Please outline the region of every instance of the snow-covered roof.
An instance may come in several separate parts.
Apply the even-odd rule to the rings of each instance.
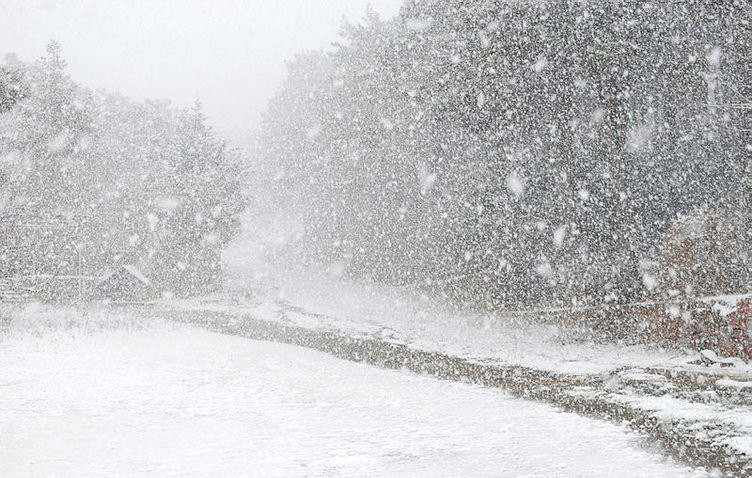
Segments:
[[[121,266],[117,269],[111,272],[105,273],[99,283],[105,282],[116,274],[122,269],[126,271],[140,282],[150,287],[154,286],[149,279],[135,266],[131,264],[126,264]]]
[[[142,273],[138,268],[132,265],[128,264],[121,267],[126,270],[140,281],[149,286],[152,286],[152,284],[148,278],[144,275]]]

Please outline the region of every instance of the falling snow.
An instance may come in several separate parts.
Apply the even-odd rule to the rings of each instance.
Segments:
[[[164,475],[385,476],[748,476],[752,471],[752,360],[751,110],[749,5],[743,0],[679,2],[615,0],[458,2],[454,0],[394,0],[394,16],[363,5],[363,18],[343,20],[337,42],[304,41],[303,51],[283,52],[279,37],[299,34],[290,17],[305,18],[313,30],[330,30],[316,21],[326,11],[340,18],[355,2],[280,2],[281,7],[227,0],[156,4],[138,0],[111,18],[85,2],[13,2],[0,8],[0,43],[22,47],[39,39],[17,31],[69,32],[37,45],[40,55],[25,57],[10,52],[0,64],[0,425],[0,476]],[[263,95],[264,112],[257,121],[233,125],[243,138],[213,127],[230,117],[200,99],[231,95],[228,111]],[[130,45],[119,27],[138,17],[153,51]],[[147,57],[150,66],[130,91],[115,80]],[[257,63],[253,78],[240,88],[225,68]],[[279,58],[277,70],[264,67],[248,42]],[[170,99],[145,99],[143,92],[160,83],[169,85]],[[103,30],[129,47],[110,51],[96,41]],[[258,34],[240,10],[265,18],[269,34]],[[211,78],[187,103],[180,87]],[[171,49],[160,49],[151,23],[170,41]],[[108,72],[109,84],[94,82],[91,71]],[[201,14],[190,21],[177,20],[198,4]],[[166,80],[178,62],[183,80]],[[242,31],[243,44],[222,43]],[[185,39],[200,39],[207,53]]]

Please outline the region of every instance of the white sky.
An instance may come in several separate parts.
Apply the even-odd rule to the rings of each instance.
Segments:
[[[135,99],[152,98],[169,98],[177,105],[188,106],[200,97],[210,121],[223,137],[242,142],[257,125],[265,105],[285,76],[285,63],[298,51],[326,47],[337,40],[342,17],[359,22],[368,4],[384,17],[395,15],[403,0],[232,0],[0,0],[0,60],[11,51],[27,62],[41,56],[48,41],[53,38],[61,42],[72,78],[86,86],[118,91]]]

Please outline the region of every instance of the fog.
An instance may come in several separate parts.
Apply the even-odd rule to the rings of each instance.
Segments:
[[[138,100],[146,98],[168,98],[179,106],[189,106],[199,99],[203,102],[207,116],[220,134],[243,145],[257,124],[262,110],[286,74],[285,63],[299,51],[326,47],[339,39],[338,32],[344,17],[354,23],[362,18],[368,5],[384,17],[393,16],[398,10],[402,0],[278,0],[164,0],[0,0],[0,59],[9,53],[16,53],[23,61],[32,61],[43,55],[48,41],[54,39],[61,43],[72,79],[92,87],[117,91]]]

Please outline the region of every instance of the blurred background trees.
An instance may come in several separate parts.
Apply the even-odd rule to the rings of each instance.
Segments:
[[[101,275],[125,263],[139,266],[161,290],[177,295],[204,293],[222,287],[220,251],[239,231],[238,217],[245,203],[239,187],[239,158],[207,126],[199,104],[187,111],[160,101],[135,102],[121,96],[101,91],[92,92],[72,81],[67,75],[59,43],[49,43],[46,56],[35,63],[14,62],[4,66],[0,78],[0,101],[2,105],[0,136],[0,274],[58,276],[76,274]]]

